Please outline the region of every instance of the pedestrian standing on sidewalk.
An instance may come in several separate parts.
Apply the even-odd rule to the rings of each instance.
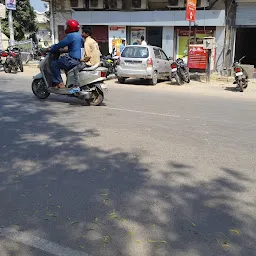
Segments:
[[[143,36],[141,36],[141,45],[143,46],[147,46],[147,42],[145,41],[145,37]]]

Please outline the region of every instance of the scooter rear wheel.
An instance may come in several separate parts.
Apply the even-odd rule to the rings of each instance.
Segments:
[[[90,105],[95,106],[100,106],[103,102],[104,98],[103,94],[99,93],[97,93],[99,92],[95,90],[93,93],[92,98],[90,101]]]
[[[32,82],[32,90],[35,96],[40,99],[45,99],[49,97],[50,95],[50,94],[47,90],[46,86],[43,79],[37,79]]]

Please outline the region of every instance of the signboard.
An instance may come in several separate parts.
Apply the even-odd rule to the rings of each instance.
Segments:
[[[6,9],[4,4],[0,4],[0,19],[5,19],[6,17]]]
[[[109,49],[111,54],[113,50],[115,47],[115,52],[117,56],[120,56],[120,47],[122,43],[122,40],[126,40],[126,27],[124,26],[109,26]]]
[[[195,22],[196,16],[196,0],[187,0],[186,9],[186,20],[190,22]]]
[[[198,69],[205,70],[207,67],[208,52],[201,43],[198,45],[190,45],[189,48],[188,63],[188,67],[191,69]],[[214,70],[215,66],[216,58],[216,52],[215,48],[212,52],[211,61],[211,70]]]
[[[9,10],[16,10],[16,0],[6,0],[6,8]]]
[[[207,57],[208,59],[207,49],[206,51],[203,47],[203,45],[191,45],[189,46],[188,63],[188,67],[192,69],[200,69],[205,70],[207,66]]]

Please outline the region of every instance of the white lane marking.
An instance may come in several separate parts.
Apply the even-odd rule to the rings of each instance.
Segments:
[[[105,106],[104,108],[103,106],[103,109],[107,109],[114,110],[122,111],[131,112],[144,114],[155,115],[168,117],[179,118],[181,117],[177,115],[175,115],[160,113],[153,112],[141,111],[128,109],[118,108],[109,107]]]
[[[53,255],[58,256],[90,256],[89,254],[82,252],[77,251],[70,248],[68,248],[41,238],[30,234],[27,232],[20,232],[13,229],[7,228],[0,228],[0,236],[2,236],[12,240],[13,241],[17,242],[22,243],[31,247],[39,249],[42,251],[47,252]]]

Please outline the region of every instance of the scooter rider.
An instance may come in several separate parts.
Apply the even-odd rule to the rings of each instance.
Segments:
[[[65,70],[67,72],[79,64],[81,59],[81,48],[83,48],[83,45],[84,41],[80,33],[79,32],[80,27],[79,23],[75,20],[69,20],[66,22],[66,26],[65,33],[67,34],[65,38],[57,44],[53,45],[50,50],[51,54],[52,53],[65,47],[68,47],[68,54],[58,59],[52,61],[51,65],[51,69],[53,78],[53,88],[58,89],[65,88],[61,75],[61,69]],[[78,87],[74,89],[80,90],[79,87]]]

